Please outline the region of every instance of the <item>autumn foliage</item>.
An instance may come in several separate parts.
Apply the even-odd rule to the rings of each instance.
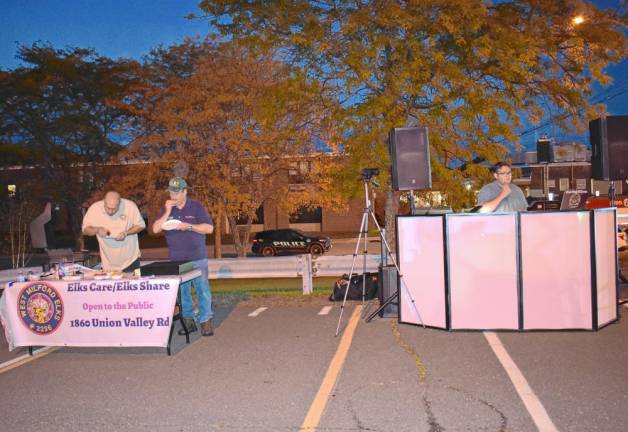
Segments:
[[[303,205],[312,206],[324,202],[333,204],[333,194],[325,194],[325,181],[318,181],[329,158],[317,147],[324,137],[326,125],[321,115],[321,93],[317,82],[309,80],[298,70],[276,60],[270,55],[258,54],[234,45],[216,47],[197,59],[194,69],[189,75],[173,77],[163,84],[147,83],[135,105],[152,107],[149,112],[141,112],[149,125],[129,148],[128,157],[147,159],[162,166],[174,167],[177,162],[186,167],[182,173],[192,185],[190,194],[203,202],[214,216],[219,236],[223,218],[227,221],[240,255],[244,255],[256,209],[272,200],[284,211],[288,213]],[[308,186],[296,191],[289,190],[289,175],[294,165],[304,161],[308,163],[308,169],[300,180]],[[169,169],[153,176],[152,182],[163,183],[175,172]],[[152,202],[163,202],[157,190]]]

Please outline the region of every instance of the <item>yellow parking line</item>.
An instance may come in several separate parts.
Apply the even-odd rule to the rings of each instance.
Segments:
[[[357,305],[350,319],[347,327],[342,337],[335,354],[328,368],[317,393],[301,426],[300,431],[312,431],[316,430],[323,412],[339,376],[342,367],[346,358],[358,323],[361,315],[363,305]]]
[[[45,347],[34,351],[32,356],[28,354],[22,355],[4,363],[0,364],[0,374],[8,371],[42,357],[55,351],[62,347]]]

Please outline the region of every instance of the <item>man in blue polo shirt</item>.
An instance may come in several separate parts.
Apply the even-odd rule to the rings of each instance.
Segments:
[[[195,284],[199,313],[198,319],[203,337],[213,335],[212,320],[213,316],[211,292],[208,279],[208,259],[205,241],[207,235],[213,232],[213,222],[206,210],[200,203],[187,197],[188,186],[186,181],[180,177],[174,177],[169,182],[168,191],[170,195],[170,199],[166,201],[159,218],[153,223],[153,232],[158,233],[165,231],[170,260],[177,261],[191,261],[194,268],[201,270],[202,274],[200,283]],[[195,323],[190,283],[184,283],[181,288],[182,313],[188,330],[192,332],[198,330]],[[184,334],[182,329],[178,334]]]

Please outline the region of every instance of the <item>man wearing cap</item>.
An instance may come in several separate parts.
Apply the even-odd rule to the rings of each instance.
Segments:
[[[105,195],[104,199],[96,202],[89,207],[83,219],[82,230],[84,235],[97,237],[103,271],[117,271],[130,272],[140,267],[140,252],[138,238],[138,233],[145,229],[146,225],[135,203],[127,199],[121,198],[119,193],[114,191],[108,191]]]
[[[187,182],[182,177],[174,177],[169,182],[168,191],[170,195],[170,199],[166,201],[159,218],[153,223],[153,232],[158,233],[165,231],[169,254],[169,259],[175,261],[191,261],[194,268],[199,269],[202,274],[200,281],[195,287],[199,309],[198,321],[201,327],[202,336],[213,336],[212,317],[213,319],[212,298],[208,278],[208,257],[205,243],[206,235],[213,233],[213,222],[206,210],[200,203],[187,197],[188,187]],[[189,332],[197,331],[196,327],[191,292],[191,283],[186,283],[181,286],[182,313]],[[186,334],[182,329],[178,334]]]

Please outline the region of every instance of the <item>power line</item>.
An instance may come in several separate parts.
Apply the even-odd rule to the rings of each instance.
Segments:
[[[628,89],[628,74],[621,78],[612,86],[597,94],[590,97],[589,102],[593,104],[602,103],[613,99],[626,93]],[[523,131],[519,134],[520,138],[543,129],[552,125],[552,120],[550,119],[536,126],[534,126]],[[568,117],[571,115],[566,113],[561,116],[563,119]],[[616,93],[608,94],[612,91]],[[575,135],[581,135],[580,133]]]

